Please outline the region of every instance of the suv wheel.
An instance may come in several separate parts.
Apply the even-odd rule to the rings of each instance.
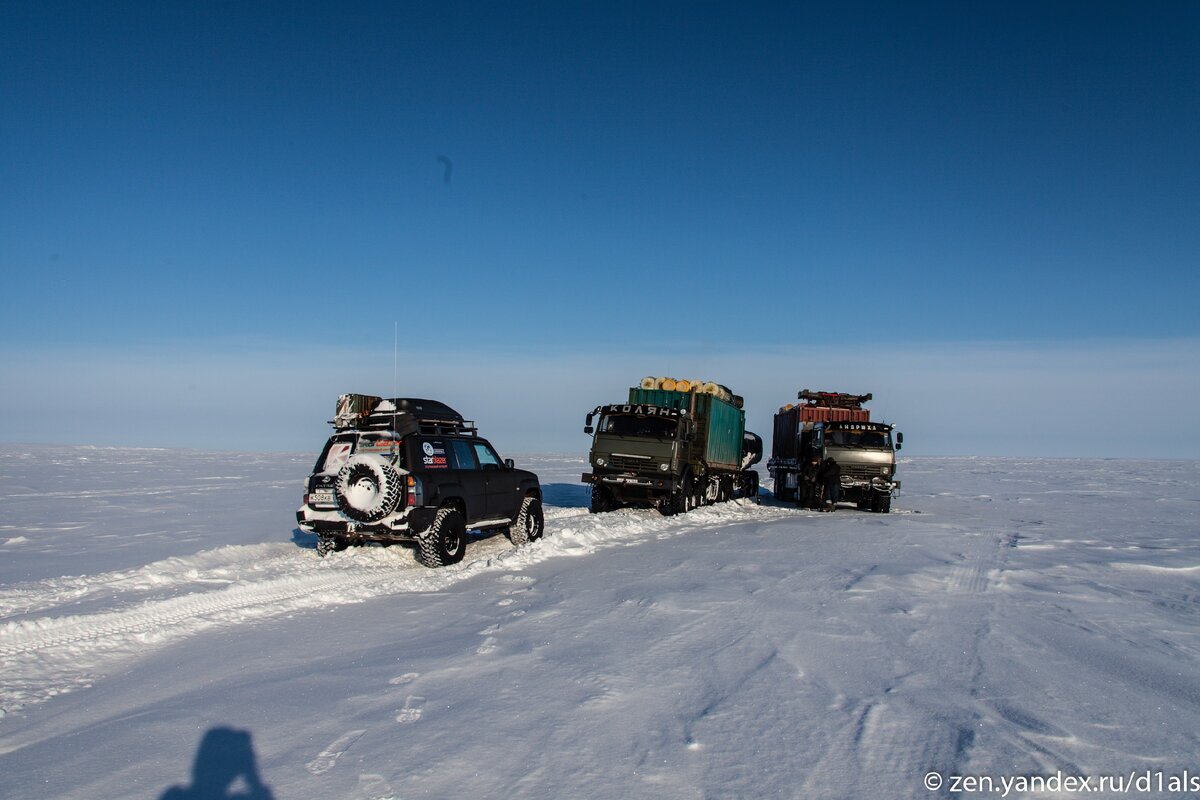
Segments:
[[[349,542],[346,538],[332,534],[318,534],[316,549],[318,556],[323,558],[331,552],[339,552],[344,550],[349,546]]]
[[[418,538],[418,560],[427,567],[440,567],[461,561],[465,553],[466,537],[465,519],[457,509],[446,507],[438,510],[433,523],[427,531]]]
[[[323,558],[331,552],[335,551],[335,545],[336,541],[334,536],[326,534],[318,534],[316,548],[317,555]]]
[[[517,516],[509,530],[509,537],[514,545],[519,546],[541,538],[544,531],[544,516],[540,501],[535,497],[526,497],[523,501]]]

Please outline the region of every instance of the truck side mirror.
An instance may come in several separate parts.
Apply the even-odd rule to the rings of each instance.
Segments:
[[[593,419],[593,413],[586,414],[584,432],[589,435],[593,433],[594,429],[592,425]]]
[[[590,425],[585,425],[584,430],[585,434],[593,434],[594,432],[593,426],[589,424]]]
[[[897,432],[896,437],[896,450],[902,449],[903,441],[903,432]]]
[[[506,469],[511,470],[515,468],[515,461],[511,458],[504,458],[504,465]]]

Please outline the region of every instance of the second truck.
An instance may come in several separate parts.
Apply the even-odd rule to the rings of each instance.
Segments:
[[[896,464],[895,451],[902,447],[903,433],[893,433],[894,425],[870,421],[870,412],[862,406],[873,396],[803,390],[798,395],[799,405],[788,404],[775,415],[771,458],[767,468],[774,481],[774,493],[779,500],[795,503],[802,508],[819,508],[823,501],[820,476],[823,464],[832,457],[840,473],[840,500],[855,503],[860,509],[883,513],[890,511],[892,493],[901,486],[895,478]]]
[[[718,384],[665,378],[644,378],[639,385],[629,389],[627,402],[599,406],[587,415],[584,431],[594,436],[588,459],[592,470],[582,475],[583,482],[592,485],[591,512],[599,513],[627,506],[653,507],[665,514],[684,513],[692,508],[741,497],[758,499],[758,473],[749,468],[762,457],[762,440],[756,434],[746,431],[742,399]]]

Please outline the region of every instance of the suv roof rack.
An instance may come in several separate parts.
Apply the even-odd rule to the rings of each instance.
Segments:
[[[464,419],[461,414],[442,402],[418,398],[392,398],[386,399],[375,396],[348,394],[339,397],[335,419],[329,422],[339,431],[355,430],[370,431],[394,431],[402,435],[417,432],[430,435],[461,434],[478,435],[475,423]]]

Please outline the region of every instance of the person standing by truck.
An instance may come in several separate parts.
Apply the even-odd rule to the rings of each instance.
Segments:
[[[836,505],[838,501],[841,481],[841,469],[836,460],[831,457],[826,457],[817,474],[818,483],[823,486],[825,505],[822,510],[831,512],[836,510]]]

